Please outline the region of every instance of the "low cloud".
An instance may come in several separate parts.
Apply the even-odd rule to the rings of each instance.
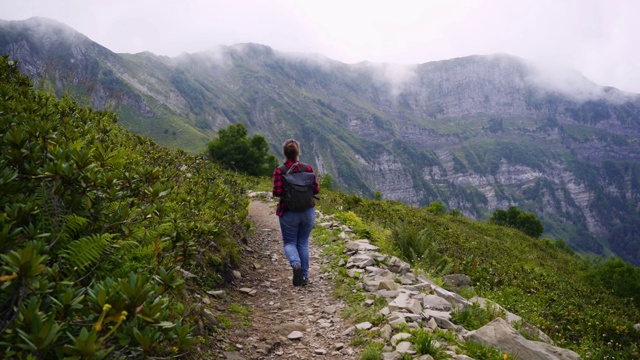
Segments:
[[[1,18],[21,20],[34,16],[44,16],[61,21],[115,52],[134,53],[149,51],[159,55],[174,56],[183,52],[201,52],[217,44],[231,45],[246,42],[266,44],[280,51],[289,52],[319,53],[346,64],[359,64],[364,61],[400,64],[417,64],[478,54],[507,53],[530,59],[542,59],[576,69],[596,83],[640,93],[640,71],[636,60],[640,55],[636,34],[640,33],[640,22],[636,18],[640,8],[640,2],[625,0],[598,1],[594,0],[545,0],[533,1],[487,0],[451,1],[447,0],[407,1],[401,6],[390,6],[385,2],[328,0],[320,2],[309,1],[219,0],[135,0],[86,1],[82,0],[7,0]],[[403,80],[399,80],[393,68],[386,81],[394,94],[401,93]],[[588,90],[584,96],[593,96]]]
[[[368,68],[371,72],[373,78],[373,82],[377,85],[386,88],[391,96],[394,99],[409,87],[417,78],[416,69],[417,65],[408,65],[385,63],[370,63],[368,62],[359,64]]]
[[[526,80],[545,92],[558,93],[570,98],[574,101],[580,102],[600,100],[605,100],[620,103],[628,100],[634,95],[610,87],[606,87],[598,85],[576,70],[547,63],[537,62],[527,62],[531,70]]]

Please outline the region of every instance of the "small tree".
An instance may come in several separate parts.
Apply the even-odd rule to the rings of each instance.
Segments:
[[[592,282],[599,283],[611,290],[616,295],[620,297],[632,299],[637,306],[640,306],[640,268],[634,266],[623,261],[622,259],[613,257],[600,264],[596,264],[589,272],[589,277]]]
[[[208,147],[209,153],[212,159],[225,167],[257,176],[264,175],[270,175],[274,169],[278,166],[278,162],[275,156],[268,153],[269,146],[265,138],[261,135],[255,135],[249,138],[247,136],[248,132],[244,124],[238,123],[219,130],[218,137],[209,142]]]
[[[489,221],[492,223],[517,229],[532,237],[537,238],[543,233],[544,228],[539,219],[537,219],[533,213],[524,211],[514,206],[510,206],[507,210],[495,209]]]
[[[437,215],[441,215],[446,213],[446,209],[444,205],[441,203],[436,201],[432,201],[427,208],[427,211]]]
[[[383,194],[379,191],[374,191],[374,200],[378,201],[382,200],[383,196]]]
[[[332,190],[334,189],[335,185],[335,180],[334,180],[332,175],[328,173],[324,173],[326,174],[321,175],[319,179],[319,184],[321,188],[321,189]]]

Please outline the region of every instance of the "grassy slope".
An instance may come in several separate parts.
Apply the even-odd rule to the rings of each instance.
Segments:
[[[214,136],[212,132],[206,132],[196,128],[191,125],[183,119],[167,111],[162,106],[158,106],[152,110],[156,115],[151,118],[144,117],[137,114],[128,107],[121,107],[114,110],[118,113],[120,121],[125,128],[133,133],[152,138],[160,145],[184,150],[192,154],[197,154],[205,151],[207,143]]]

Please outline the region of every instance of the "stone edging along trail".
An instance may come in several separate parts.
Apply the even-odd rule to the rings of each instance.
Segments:
[[[380,312],[385,318],[378,328],[369,323],[354,324],[340,316],[346,305],[332,293],[337,269],[327,266],[331,260],[321,255],[322,250],[310,239],[310,285],[302,287],[293,287],[291,269],[284,255],[278,220],[275,214],[275,203],[260,200],[256,198],[270,199],[270,193],[249,193],[252,200],[249,216],[255,229],[243,251],[241,269],[234,272],[234,288],[240,295],[234,301],[251,309],[251,327],[237,326],[230,330],[225,341],[228,349],[220,352],[223,359],[235,360],[254,359],[359,359],[362,348],[350,345],[358,329],[375,331],[377,340],[384,344],[383,360],[402,359],[404,354],[422,360],[433,359],[428,355],[418,355],[410,342],[405,341],[411,334],[400,332],[397,327],[412,329],[424,328],[429,331],[444,330],[454,333],[460,342],[471,340],[494,346],[502,351],[517,355],[521,359],[580,359],[576,353],[552,345],[550,339],[536,329],[538,337],[548,342],[527,340],[510,326],[512,322],[523,320],[516,315],[506,312],[507,320],[497,319],[475,331],[469,331],[449,321],[451,311],[469,306],[475,301],[484,306],[486,300],[479,298],[467,300],[457,294],[441,288],[420,273],[414,276],[408,264],[397,258],[378,253],[377,247],[362,239],[352,239],[353,235],[348,227],[317,211],[316,226],[342,231],[336,240],[345,242],[349,260],[339,264],[346,267],[349,276],[360,280],[356,287],[369,293],[366,303],[373,304],[373,299],[382,295],[388,303]],[[456,346],[438,343],[451,359],[467,360],[472,358],[460,354]]]

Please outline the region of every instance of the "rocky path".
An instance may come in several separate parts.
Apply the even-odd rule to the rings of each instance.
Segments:
[[[344,307],[341,301],[332,295],[331,273],[322,273],[321,268],[327,261],[321,257],[321,251],[311,239],[310,250],[310,285],[303,287],[292,287],[292,272],[283,251],[278,219],[275,213],[275,203],[252,200],[249,216],[254,225],[255,233],[251,235],[242,255],[243,261],[239,279],[235,280],[234,289],[241,295],[235,301],[252,309],[251,319],[252,325],[251,329],[238,330],[233,339],[236,350],[223,352],[224,358],[233,360],[246,359],[355,359],[359,358],[358,350],[350,345],[352,324],[345,322],[339,314]]]

